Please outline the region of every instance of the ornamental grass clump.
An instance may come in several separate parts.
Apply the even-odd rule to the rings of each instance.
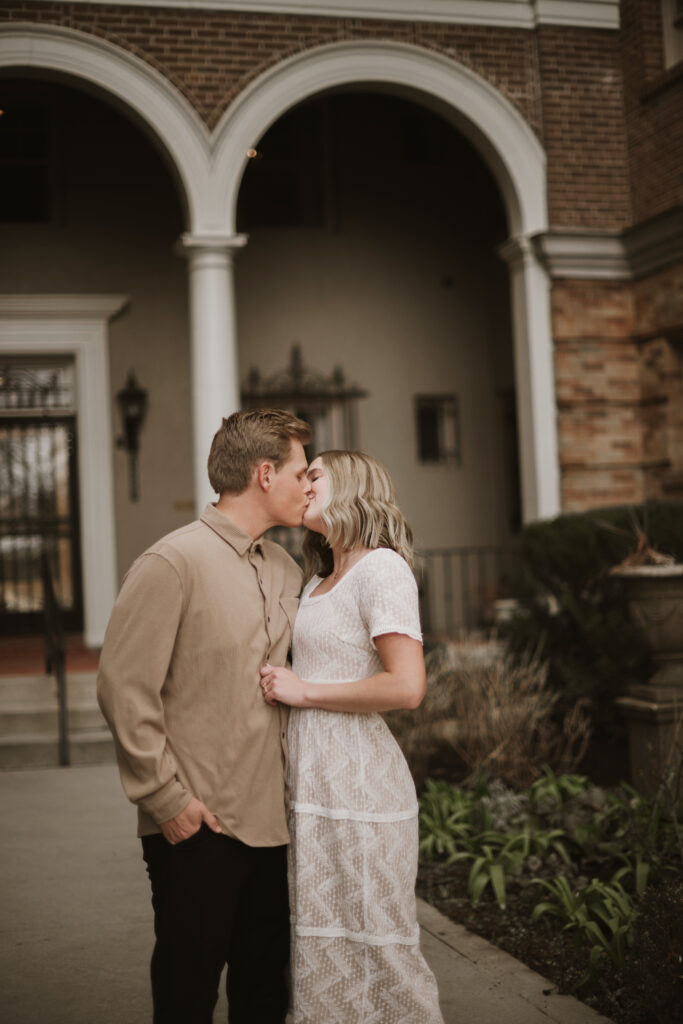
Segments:
[[[591,733],[591,723],[582,700],[577,700],[564,714],[559,713],[560,696],[549,689],[547,665],[536,652],[516,660],[497,644],[475,647],[452,643],[438,645],[427,657],[427,695],[417,712],[392,712],[386,717],[404,752],[419,788],[429,773],[470,780],[483,774],[519,788],[530,784],[541,775],[545,766],[565,772],[576,766],[584,755]]]
[[[558,721],[555,714],[559,696],[547,687],[548,667],[538,654],[528,654],[518,662],[506,654],[478,670],[460,674],[454,696],[454,712],[460,726],[455,742],[456,748],[472,777],[485,772],[514,787],[528,786],[542,774],[545,765],[565,772],[574,767],[583,757],[590,737],[590,721],[579,701]]]

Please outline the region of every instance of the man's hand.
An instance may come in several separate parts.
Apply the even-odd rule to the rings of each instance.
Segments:
[[[160,824],[161,831],[169,843],[175,845],[189,838],[200,830],[203,821],[215,832],[221,834],[222,830],[215,815],[198,799],[193,797],[181,813],[168,821]]]

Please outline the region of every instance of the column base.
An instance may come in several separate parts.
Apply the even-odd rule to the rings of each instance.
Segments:
[[[683,754],[683,692],[673,692],[668,688],[650,687],[646,685],[630,687],[626,696],[617,699],[616,704],[626,717],[628,726],[630,771],[632,784],[642,795],[651,796],[655,794],[667,772],[679,764]]]

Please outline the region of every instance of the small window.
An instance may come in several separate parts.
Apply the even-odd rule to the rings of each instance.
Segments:
[[[417,446],[419,462],[426,464],[452,464],[459,465],[461,461],[458,401],[456,395],[422,395],[415,398]]]

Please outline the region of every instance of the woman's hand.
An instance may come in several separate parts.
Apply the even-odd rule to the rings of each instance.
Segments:
[[[260,683],[265,701],[272,706],[280,703],[295,707],[305,707],[304,682],[290,670],[282,667],[276,667],[266,664],[260,670],[261,679]]]

